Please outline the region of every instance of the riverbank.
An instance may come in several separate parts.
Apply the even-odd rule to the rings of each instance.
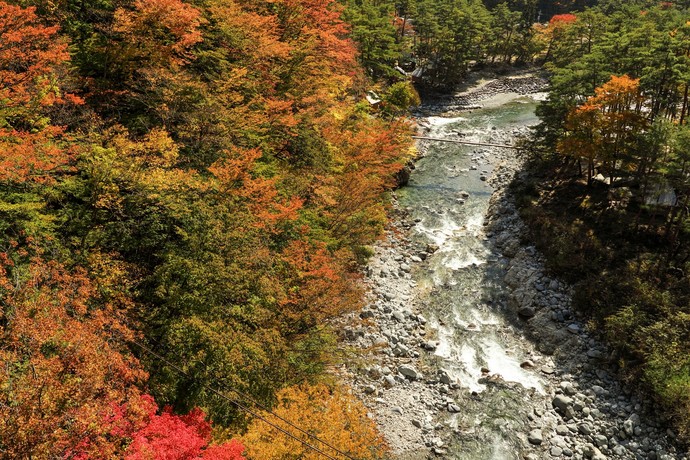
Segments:
[[[663,459],[678,458],[654,415],[650,415],[645,404],[626,394],[604,365],[606,349],[589,335],[585,326],[576,320],[570,308],[570,290],[564,283],[546,276],[540,256],[533,247],[523,245],[524,230],[507,187],[522,165],[512,152],[504,149],[473,150],[469,168],[451,168],[448,175],[484,182],[489,200],[481,222],[453,229],[446,238],[432,239],[424,217],[415,217],[415,210],[396,202],[394,220],[384,240],[376,246],[365,280],[369,289],[369,305],[359,314],[345,319],[343,346],[352,350],[352,358],[341,370],[341,376],[365,403],[387,439],[395,459],[452,458],[475,459],[560,458],[636,458]],[[500,107],[523,94],[544,90],[537,77],[527,74],[503,78],[480,78],[476,85],[445,102],[436,101],[422,109],[425,116],[419,123],[425,134],[450,121],[448,117],[487,107]],[[449,250],[445,243],[448,238],[471,238],[486,258],[452,268],[453,273],[466,271],[481,284],[502,283],[501,289],[483,292],[462,291],[479,310],[476,321],[457,320],[458,312],[449,307],[429,307],[440,298],[457,299],[452,278],[428,281],[439,264],[449,265]],[[453,344],[459,334],[463,344],[472,343],[492,356],[461,360],[461,365],[453,366],[454,358],[468,349]],[[527,129],[494,127],[490,128],[493,141],[510,142]],[[436,203],[427,203],[427,214],[456,212],[457,208],[433,209]],[[461,192],[454,200],[472,201]],[[495,93],[496,88],[510,88],[506,93]],[[467,135],[461,131],[445,135]]]

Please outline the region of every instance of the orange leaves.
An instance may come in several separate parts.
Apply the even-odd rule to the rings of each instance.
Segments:
[[[54,174],[71,170],[68,165],[75,153],[75,148],[67,148],[60,138],[63,132],[62,128],[54,127],[49,127],[41,131],[32,133],[0,129],[0,182],[51,182]]]
[[[281,259],[287,265],[281,275],[282,281],[286,288],[286,296],[280,303],[282,315],[288,318],[284,325],[293,333],[304,333],[315,325],[324,323],[328,319],[354,309],[360,305],[362,293],[356,282],[356,277],[348,272],[344,253],[334,255],[326,250],[325,245],[296,240],[290,243],[281,255]]]
[[[0,98],[2,102],[1,109],[8,106],[13,107],[36,99],[39,103],[44,99],[52,95],[54,102],[61,99],[55,87],[48,91],[39,90],[41,86],[47,84],[45,78],[54,72],[56,68],[69,60],[67,44],[57,38],[58,26],[48,27],[41,24],[35,13],[35,8],[23,8],[0,2]]]
[[[366,408],[343,388],[331,389],[322,384],[313,386],[290,387],[279,392],[277,396],[279,403],[274,412],[315,436],[342,450],[352,457],[362,460],[373,460],[383,458],[386,448],[382,438],[376,431],[374,423],[366,415]],[[323,456],[294,440],[288,438],[282,433],[259,420],[254,420],[243,439],[246,446],[249,460],[280,460],[288,458],[298,458],[304,460],[321,460]],[[337,457],[337,453],[329,448],[304,436],[304,440]],[[277,421],[278,425],[283,426],[282,422]],[[267,418],[274,420],[267,413]],[[286,429],[294,430],[285,425]]]
[[[251,226],[258,228],[266,228],[270,229],[282,222],[297,219],[297,211],[302,207],[302,202],[298,197],[286,198],[281,197],[278,190],[274,179],[269,179],[253,174],[256,160],[262,156],[258,149],[247,150],[236,149],[231,152],[227,152],[226,157],[214,163],[208,170],[218,179],[219,188],[230,200],[234,197],[242,200],[250,213],[247,217]]]
[[[639,154],[636,142],[638,136],[648,128],[649,123],[642,111],[646,100],[639,87],[639,79],[633,79],[626,75],[620,76],[611,75],[610,81],[595,89],[595,95],[590,97],[584,104],[571,110],[566,119],[565,127],[567,131],[565,136],[559,141],[558,151],[573,158],[586,158],[588,162],[588,176],[590,181],[596,164],[600,163],[613,179],[615,175],[626,174],[635,166],[635,157]]]
[[[324,130],[327,140],[338,149],[336,160],[339,164],[339,170],[324,180],[324,184],[317,189],[317,195],[323,207],[323,212],[329,221],[329,229],[335,237],[352,246],[363,244],[377,237],[385,220],[382,196],[383,191],[393,186],[395,173],[400,170],[411,154],[412,143],[408,124],[401,121],[390,123],[375,119],[362,119],[345,126],[333,125]]]
[[[69,163],[73,153],[61,144],[62,128],[50,127],[50,121],[44,114],[45,107],[65,103],[79,104],[83,102],[74,95],[62,92],[57,75],[69,58],[66,45],[57,38],[57,27],[47,27],[41,24],[35,13],[35,8],[24,9],[0,1],[0,182],[48,181],[51,175]]]
[[[608,121],[619,120],[623,118],[639,118],[644,98],[640,91],[639,84],[639,79],[633,79],[626,75],[620,76],[612,75],[609,81],[603,85],[595,89],[595,96],[589,97],[585,103],[573,109],[567,120],[567,124],[574,128],[578,125],[588,124],[594,129],[598,123],[605,128]],[[599,117],[596,112],[601,112]]]
[[[228,41],[227,46],[245,58],[251,58],[258,66],[267,67],[272,60],[287,59],[291,50],[290,45],[280,40],[280,29],[278,17],[270,15],[264,15],[252,10],[253,6],[252,2],[242,1],[215,0],[208,9],[221,32]]]
[[[134,58],[146,60],[146,66],[160,65],[165,66],[181,65],[191,59],[190,48],[201,41],[202,37],[199,28],[203,21],[199,10],[179,0],[135,0],[133,11],[118,9],[115,13],[115,21],[114,30],[122,35],[129,45],[128,50]]]
[[[290,74],[284,76],[289,80],[288,91],[304,109],[311,107],[318,109],[341,88],[352,84],[349,80],[357,71],[355,46],[347,36],[348,28],[339,16],[342,8],[335,0],[273,0],[265,2],[271,5],[282,31],[281,39],[291,47],[289,64],[291,68]]]
[[[588,103],[603,106],[608,106],[615,110],[632,109],[643,100],[639,85],[640,80],[629,77],[628,75],[618,76],[612,75],[609,81],[600,87],[596,88],[596,95],[588,100]]]
[[[139,395],[134,385],[145,377],[135,360],[121,353],[121,333],[126,336],[128,332],[118,319],[121,313],[117,304],[99,303],[96,288],[82,271],[70,272],[55,262],[44,262],[35,256],[25,274],[4,264],[0,284],[3,288],[1,317],[5,327],[0,332],[0,361],[4,363],[0,370],[0,436],[3,441],[4,454],[14,458],[44,458],[61,456],[63,452],[80,445],[89,452],[105,456],[113,455],[119,448],[105,437],[108,427],[101,423],[102,412],[112,402],[130,401],[136,406]]]

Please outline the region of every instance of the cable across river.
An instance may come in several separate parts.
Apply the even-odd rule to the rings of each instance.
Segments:
[[[516,150],[520,150],[523,148],[512,145],[506,144],[483,143],[481,142],[473,142],[455,139],[439,138],[430,137],[422,136],[411,136],[415,139],[433,141],[454,143],[467,145],[478,146],[492,147],[512,149]]]

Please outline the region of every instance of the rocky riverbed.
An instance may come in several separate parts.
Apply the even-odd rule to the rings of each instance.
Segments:
[[[564,283],[547,275],[540,254],[525,241],[525,229],[507,187],[522,165],[512,150],[491,148],[464,151],[462,161],[456,162],[450,152],[432,149],[411,176],[411,189],[417,189],[422,199],[404,189],[396,192],[394,220],[385,237],[376,247],[366,273],[368,305],[358,314],[343,319],[343,347],[354,351],[340,370],[341,376],[364,401],[388,441],[394,459],[446,458],[451,459],[687,459],[674,444],[674,437],[654,405],[628,392],[611,371],[609,349],[586,329],[571,307],[571,289]],[[421,130],[474,139],[488,131],[490,142],[508,144],[529,129],[516,122],[494,125],[493,112],[482,112],[478,105],[499,108],[521,95],[543,90],[545,84],[539,78],[525,74],[510,78],[486,79],[448,101],[454,116],[461,106],[471,104],[480,121],[464,130],[439,129],[447,123],[445,106],[436,101],[419,121]],[[428,189],[444,198],[437,203],[425,201]],[[472,190],[457,189],[464,184],[472,185]],[[433,180],[440,170],[447,176]]]

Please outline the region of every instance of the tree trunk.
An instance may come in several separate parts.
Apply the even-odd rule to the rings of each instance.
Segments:
[[[683,101],[681,112],[681,115],[679,123],[681,125],[685,124],[684,123],[686,112],[688,109],[688,101],[689,85],[686,83],[685,85]]]

